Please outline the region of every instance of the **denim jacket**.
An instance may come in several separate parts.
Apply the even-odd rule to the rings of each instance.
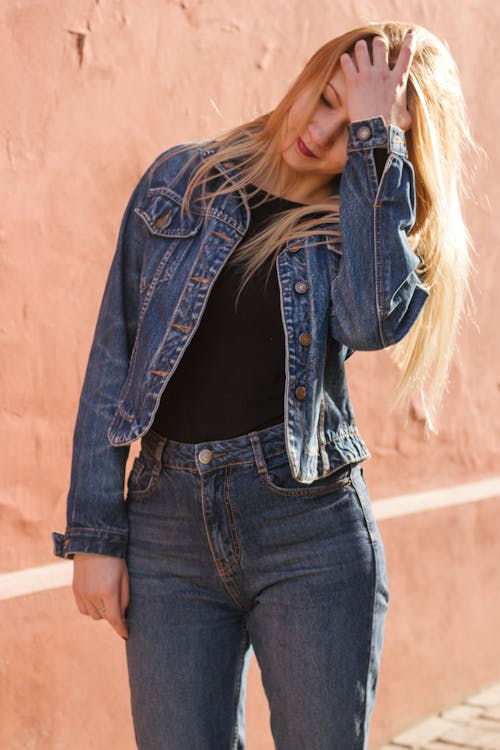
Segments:
[[[124,497],[125,467],[130,444],[149,430],[161,396],[195,332],[218,273],[244,235],[249,222],[249,208],[244,194],[237,191],[217,197],[208,212],[180,213],[181,200],[191,172],[210,151],[196,143],[187,149],[176,147],[162,154],[145,173],[132,195],[122,221],[117,247],[102,301],[81,395],[74,436],[71,484],[68,498],[66,534],[53,533],[56,554],[68,558],[76,552],[91,552],[125,557],[127,546],[127,507]],[[404,132],[378,118],[351,124],[347,161],[340,182],[340,241],[334,242],[320,232],[301,243],[287,243],[276,258],[286,347],[285,430],[290,469],[296,480],[308,483],[370,456],[357,430],[346,386],[344,360],[355,350],[375,350],[394,344],[406,335],[429,296],[415,270],[419,262],[406,237],[415,220],[415,190],[413,168],[407,157]],[[374,148],[387,147],[388,156],[380,182],[375,167]],[[238,165],[226,162],[218,165],[221,183],[232,176]],[[298,339],[302,332],[310,333],[310,346],[304,347]]]

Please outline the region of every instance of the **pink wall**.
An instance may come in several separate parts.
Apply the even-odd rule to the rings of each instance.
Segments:
[[[500,7],[492,0],[462,2],[419,0],[274,1],[196,0],[52,0],[48,2],[5,0],[0,7],[0,34],[2,123],[0,240],[2,321],[0,335],[4,366],[1,373],[2,461],[0,574],[52,562],[49,531],[63,528],[73,422],[97,310],[123,207],[139,175],[159,152],[176,143],[217,132],[272,107],[312,52],[329,38],[363,21],[396,18],[423,24],[446,39],[459,64],[476,136],[486,152],[466,211],[477,250],[473,288],[476,304],[475,319],[464,324],[440,421],[440,436],[427,439],[417,416],[386,415],[395,375],[386,352],[357,354],[350,362],[351,390],[361,430],[374,455],[365,472],[374,498],[455,485],[498,474],[498,293],[498,183],[499,164],[497,46],[493,33],[500,23]],[[500,670],[494,627],[500,613],[498,542],[493,530],[499,528],[500,505],[493,500],[384,521],[381,525],[390,567],[392,598],[374,729],[374,743],[411,721],[499,676]],[[120,748],[131,747],[126,688],[120,645],[101,627],[77,615],[68,588],[0,602],[3,630],[0,644],[10,720],[0,723],[0,746],[103,748],[121,730]],[[250,707],[250,750],[271,748],[254,667]],[[69,724],[62,711],[71,711],[77,722]]]

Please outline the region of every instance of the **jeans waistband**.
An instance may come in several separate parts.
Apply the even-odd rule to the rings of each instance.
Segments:
[[[230,464],[234,465],[248,463],[256,463],[259,472],[264,472],[266,468],[265,459],[286,452],[286,443],[284,422],[267,428],[229,439],[209,441],[195,444],[174,441],[151,430],[141,440],[141,454],[145,460],[152,461],[157,467],[161,465],[195,471],[202,473],[221,468]]]

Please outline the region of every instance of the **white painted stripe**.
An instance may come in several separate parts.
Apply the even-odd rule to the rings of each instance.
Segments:
[[[404,495],[375,501],[372,506],[376,520],[385,520],[422,512],[500,497],[500,476],[469,483],[425,492]],[[63,560],[51,564],[0,574],[0,600],[5,600],[47,590],[70,586],[72,581],[72,562]]]
[[[61,561],[45,565],[7,573],[0,574],[0,600],[9,599],[42,591],[54,589],[62,587],[70,586],[72,582],[72,572],[73,566],[71,561]]]
[[[424,492],[404,495],[377,501],[372,504],[373,511],[377,520],[384,520],[406,515],[488,499],[500,497],[500,477],[493,477],[475,482]]]

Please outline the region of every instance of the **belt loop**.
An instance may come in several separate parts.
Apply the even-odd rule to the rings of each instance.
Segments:
[[[162,464],[163,450],[167,441],[167,438],[163,436],[159,436],[154,448],[154,463],[152,473],[154,476],[158,476],[160,473],[162,468]]]
[[[254,455],[255,461],[259,474],[265,473],[267,470],[267,468],[261,442],[259,436],[257,432],[249,433],[249,437]]]

